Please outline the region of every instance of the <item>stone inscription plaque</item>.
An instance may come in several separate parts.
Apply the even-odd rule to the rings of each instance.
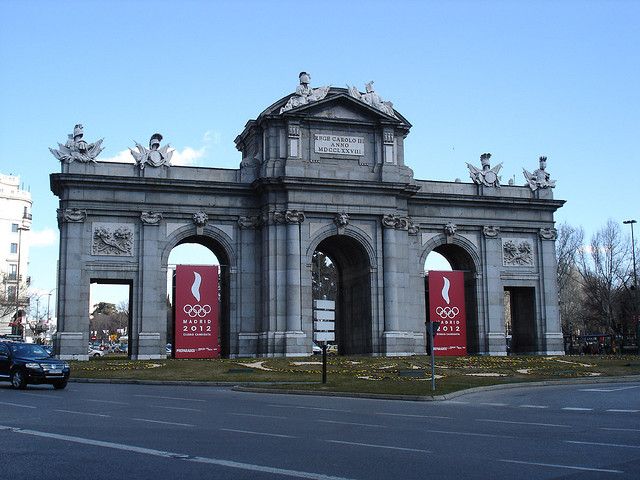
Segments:
[[[325,154],[349,155],[364,156],[364,137],[358,137],[343,135],[336,135],[314,134],[314,153]]]

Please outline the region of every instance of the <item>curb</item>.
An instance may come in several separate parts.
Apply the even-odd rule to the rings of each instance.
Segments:
[[[469,394],[488,391],[501,390],[529,387],[535,387],[556,386],[570,384],[578,385],[582,384],[619,383],[640,382],[640,375],[633,376],[607,377],[594,377],[572,378],[561,380],[551,380],[536,382],[522,382],[475,387],[442,395],[426,396],[414,395],[401,395],[320,391],[309,391],[292,389],[277,389],[263,388],[255,385],[292,385],[292,382],[221,382],[187,381],[140,380],[130,379],[108,379],[74,378],[69,379],[70,382],[83,383],[129,384],[144,385],[192,386],[231,387],[232,391],[251,393],[264,393],[286,395],[300,395],[338,397],[383,400],[418,401],[418,402],[443,401],[460,397]],[[298,384],[311,385],[317,384],[320,382],[304,382]]]

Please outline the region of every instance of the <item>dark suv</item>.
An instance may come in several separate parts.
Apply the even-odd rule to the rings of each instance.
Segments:
[[[5,380],[10,381],[13,387],[19,389],[25,388],[27,384],[51,384],[57,389],[65,389],[70,373],[69,363],[53,358],[41,345],[11,341],[0,341],[0,381]]]

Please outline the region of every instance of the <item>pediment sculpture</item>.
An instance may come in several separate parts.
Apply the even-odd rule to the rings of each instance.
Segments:
[[[299,85],[296,89],[295,95],[289,98],[287,104],[280,109],[280,114],[297,107],[321,100],[325,98],[331,86],[327,86],[315,88],[310,87],[310,82],[311,76],[306,72],[301,72],[299,75]]]
[[[96,162],[96,158],[104,148],[102,146],[103,138],[94,143],[89,143],[83,140],[83,124],[78,124],[74,126],[73,134],[68,134],[68,139],[64,146],[58,142],[59,150],[49,148],[50,151],[59,161],[69,163],[76,161],[83,163]]]
[[[171,166],[170,161],[174,150],[169,150],[170,145],[168,144],[160,148],[160,143],[163,137],[160,133],[156,133],[151,136],[148,149],[136,142],[136,151],[130,148],[131,155],[135,158],[136,164],[140,169],[144,169],[147,164],[153,167],[167,166]]]
[[[348,86],[349,95],[378,110],[392,117],[397,118],[393,107],[393,103],[389,101],[384,101],[375,91],[373,85],[374,81],[371,81],[365,84],[365,93],[359,92],[357,88],[353,86]]]

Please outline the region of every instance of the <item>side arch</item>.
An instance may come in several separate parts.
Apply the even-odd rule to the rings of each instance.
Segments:
[[[319,244],[326,239],[333,236],[339,236],[341,235],[350,237],[357,241],[364,249],[366,251],[371,269],[373,270],[377,269],[377,257],[375,253],[375,250],[372,245],[372,239],[362,230],[355,226],[349,225],[342,232],[342,229],[339,233],[334,225],[327,225],[318,231],[310,242],[305,253],[305,260],[307,264],[311,264],[313,255]]]
[[[475,274],[481,272],[480,264],[481,266],[480,256],[476,245],[462,236],[456,235],[449,239],[445,234],[438,234],[427,241],[423,247],[422,254],[420,258],[420,264],[424,265],[429,254],[437,248],[446,245],[456,245],[464,250],[472,261],[473,270]]]

